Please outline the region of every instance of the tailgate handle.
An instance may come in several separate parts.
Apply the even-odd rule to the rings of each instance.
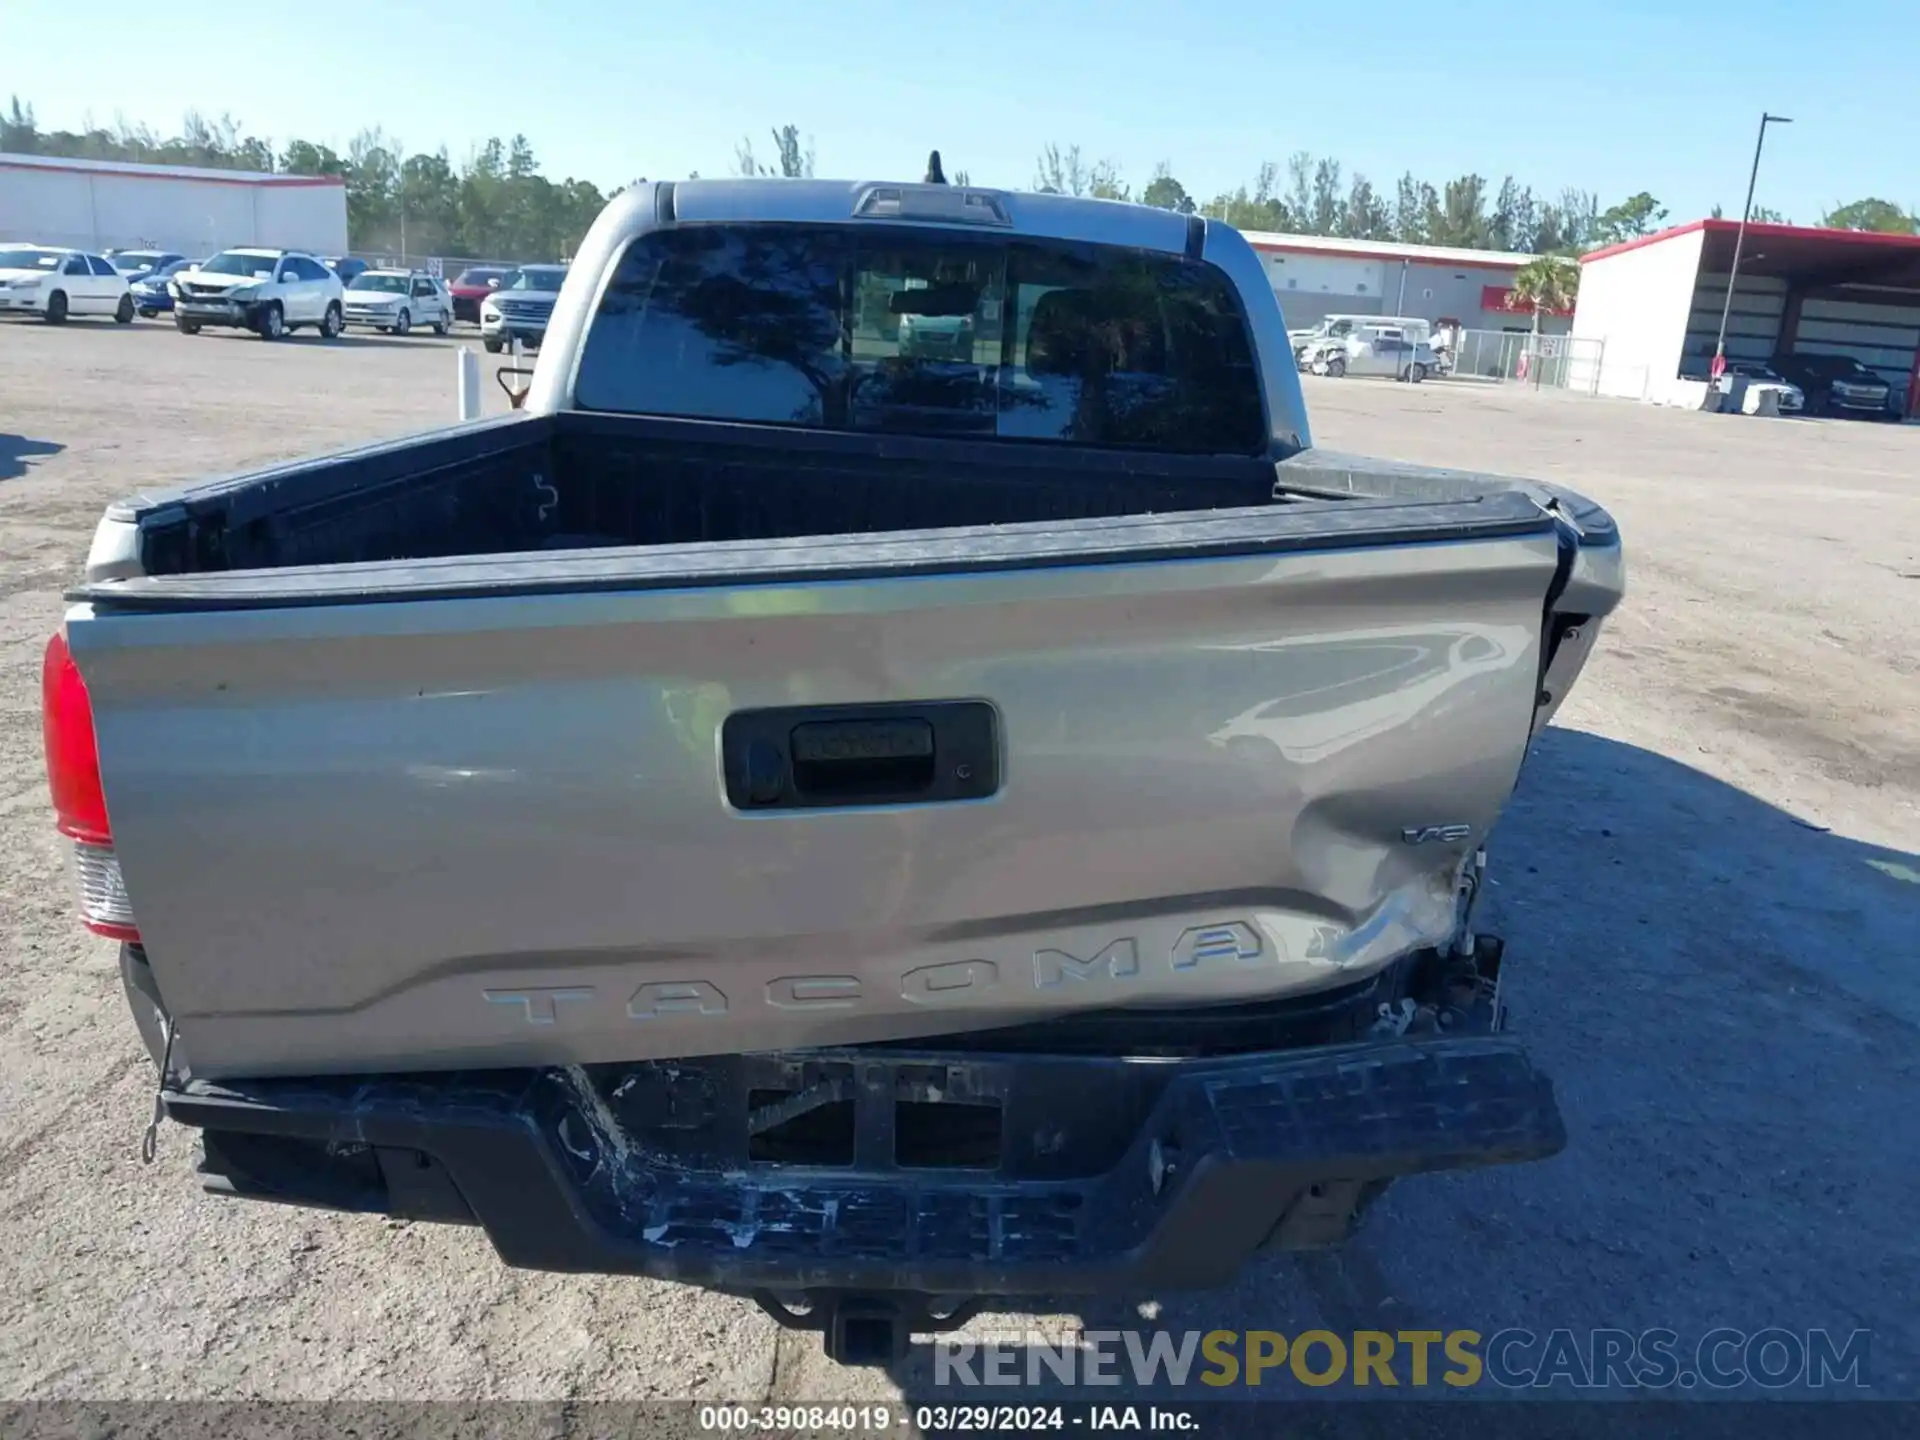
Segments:
[[[934,778],[935,746],[932,725],[919,717],[896,719],[805,722],[792,730],[790,750],[795,788],[802,793],[818,796],[875,794],[917,796],[924,794]]]
[[[999,753],[996,711],[984,702],[946,702],[855,707],[799,707],[740,712],[726,718],[722,733],[728,799],[737,808],[759,810],[940,803],[982,798],[998,789]]]

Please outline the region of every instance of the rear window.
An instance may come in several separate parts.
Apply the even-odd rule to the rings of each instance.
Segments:
[[[534,266],[524,268],[516,272],[513,278],[500,288],[511,291],[556,292],[563,286],[566,276],[565,267]]]
[[[1264,454],[1269,445],[1261,390],[1245,321],[1230,281],[1207,264],[1118,248],[902,228],[713,226],[663,232],[638,238],[621,258],[589,331],[576,382],[576,403],[585,409],[793,425],[821,429],[1020,439],[1201,454]]]

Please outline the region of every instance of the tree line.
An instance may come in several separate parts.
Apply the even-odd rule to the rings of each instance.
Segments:
[[[569,257],[600,210],[623,186],[604,193],[592,181],[545,176],[527,137],[489,138],[456,166],[445,149],[413,153],[378,127],[363,129],[342,150],[300,138],[281,145],[246,132],[234,118],[189,112],[173,136],[122,121],[72,130],[41,130],[30,107],[16,96],[0,118],[0,152],[342,177],[345,186],[352,248],[369,253],[522,259]],[[1575,188],[1540,193],[1508,176],[1496,185],[1474,172],[1437,184],[1404,173],[1388,190],[1333,158],[1298,152],[1284,163],[1264,162],[1248,183],[1205,199],[1192,195],[1163,162],[1136,192],[1115,161],[1090,158],[1078,144],[1048,144],[1040,151],[1030,189],[1125,200],[1224,220],[1242,229],[1569,256],[1654,232],[1668,219],[1668,209],[1645,190],[1603,207],[1596,194]],[[733,175],[807,177],[817,169],[813,144],[790,124],[772,128],[766,159],[749,137],[738,144],[729,170]],[[1920,234],[1920,211],[1871,197],[1832,207],[1817,223],[1850,229]],[[1780,213],[1757,206],[1752,218],[1786,223]],[[948,166],[954,183],[972,183],[968,170]]]
[[[364,253],[530,260],[569,257],[610,196],[588,180],[545,176],[525,135],[489,138],[456,167],[445,149],[412,153],[377,127],[360,130],[341,152],[324,143],[294,138],[278,148],[270,140],[246,133],[235,119],[188,112],[178,133],[166,137],[143,125],[86,126],[76,131],[39,129],[31,107],[14,98],[0,117],[0,152],[336,177],[344,180],[351,248]]]
[[[1604,210],[1592,193],[1571,188],[1546,197],[1508,177],[1496,188],[1478,174],[1465,175],[1438,186],[1405,173],[1388,193],[1363,174],[1347,172],[1339,160],[1298,151],[1285,163],[1262,163],[1250,183],[1205,199],[1192,195],[1163,161],[1136,196],[1113,161],[1086,161],[1079,146],[1050,144],[1040,152],[1033,187],[1043,191],[1127,200],[1222,220],[1239,229],[1535,253],[1575,253],[1621,235],[1650,233],[1667,213],[1651,195],[1640,194]]]
[[[1296,151],[1284,165],[1269,161],[1260,166],[1252,181],[1203,201],[1189,192],[1163,161],[1136,195],[1113,161],[1087,159],[1079,145],[1048,144],[1039,154],[1032,187],[1040,191],[1125,200],[1221,219],[1241,229],[1567,256],[1654,233],[1668,220],[1669,211],[1650,192],[1640,191],[1603,208],[1597,195],[1573,187],[1543,195],[1507,176],[1496,187],[1476,172],[1437,185],[1403,173],[1389,195],[1360,173],[1347,173],[1339,160]],[[1920,234],[1920,211],[1871,197],[1831,207],[1814,223],[1838,229]],[[1794,223],[1781,212],[1757,205],[1750,216],[1754,222]]]

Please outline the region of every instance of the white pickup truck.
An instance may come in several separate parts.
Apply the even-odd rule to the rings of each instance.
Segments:
[[[1601,507],[1550,485],[1315,451],[1278,304],[1251,247],[1224,224],[1145,207],[930,184],[734,180],[637,185],[608,206],[564,281],[524,409],[511,416],[125,500],[107,512],[45,663],[45,721],[55,813],[73,844],[85,924],[113,939],[167,1117],[202,1129],[204,1183],[225,1194],[480,1225],[511,1265],[651,1275],[750,1295],[848,1361],[882,1361],[992,1297],[1223,1285],[1259,1251],[1337,1243],[1396,1176],[1550,1156],[1566,1139],[1550,1086],[1504,1025],[1501,942],[1474,925],[1488,839],[1537,731],[1571,686],[1624,586],[1619,536]]]

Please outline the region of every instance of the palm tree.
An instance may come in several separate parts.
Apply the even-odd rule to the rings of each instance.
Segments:
[[[1519,379],[1531,378],[1536,388],[1543,383],[1540,349],[1540,318],[1543,311],[1562,312],[1572,307],[1579,283],[1579,271],[1576,262],[1561,255],[1547,254],[1535,257],[1516,272],[1512,287],[1513,298],[1531,308],[1532,316],[1531,331],[1517,371]]]
[[[1575,261],[1559,255],[1542,255],[1534,258],[1516,272],[1512,288],[1515,299],[1530,306],[1532,311],[1532,333],[1538,335],[1541,311],[1563,312],[1573,306],[1579,286],[1579,268]]]

